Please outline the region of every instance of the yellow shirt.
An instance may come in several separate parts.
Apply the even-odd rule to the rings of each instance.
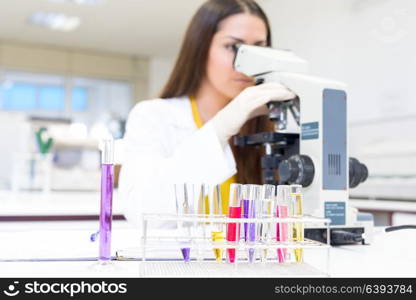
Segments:
[[[236,182],[236,176],[232,176],[221,184],[220,188],[221,192],[222,206],[222,213],[224,214],[228,214],[228,204],[229,200],[230,184]],[[201,128],[203,125],[199,112],[196,101],[194,97],[190,97],[191,106],[193,118],[197,128]]]

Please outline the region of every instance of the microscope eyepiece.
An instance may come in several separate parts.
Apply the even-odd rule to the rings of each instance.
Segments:
[[[231,46],[235,54],[236,56],[239,48],[239,47],[243,44],[239,43],[237,43]]]

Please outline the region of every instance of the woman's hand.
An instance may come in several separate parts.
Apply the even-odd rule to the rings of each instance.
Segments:
[[[278,83],[268,83],[255,86],[249,87],[244,90],[235,98],[214,116],[212,120],[214,126],[218,137],[223,145],[226,145],[230,137],[237,134],[246,121],[260,115],[267,114],[268,110],[266,104],[271,101],[282,101],[291,99],[297,97],[294,93],[284,86]]]

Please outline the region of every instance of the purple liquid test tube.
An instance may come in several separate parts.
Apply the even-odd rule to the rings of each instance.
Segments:
[[[257,185],[248,185],[248,189],[247,193],[248,199],[248,211],[247,218],[256,218],[257,214],[257,211],[259,207],[259,202],[260,190],[261,186]],[[257,232],[256,223],[249,223],[246,234],[247,236],[246,242],[251,243],[255,243],[258,237]],[[255,248],[248,248],[248,259],[250,263],[253,263],[255,259]]]
[[[242,200],[242,218],[248,218],[249,206],[249,200]],[[244,223],[244,233],[243,231],[244,237],[244,241],[247,242],[248,238],[248,223]]]
[[[256,223],[251,223],[249,224],[248,225],[248,241],[251,242],[255,242],[256,240]],[[256,218],[255,207],[256,204],[254,200],[250,200],[249,205],[249,211],[248,218]],[[255,257],[255,249],[253,248],[249,248],[248,251],[248,258],[250,263],[252,263],[254,261]]]
[[[103,141],[101,171],[101,203],[99,223],[100,223],[99,230],[99,260],[105,262],[111,260],[111,240],[112,218],[112,206],[113,190],[114,168],[114,141],[110,139]]]
[[[182,255],[184,260],[184,262],[190,262],[190,247],[183,247],[185,248],[181,248]]]

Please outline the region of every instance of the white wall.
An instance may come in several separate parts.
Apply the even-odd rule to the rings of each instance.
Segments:
[[[1,142],[0,153],[0,190],[10,186],[10,180],[12,176],[14,154],[23,152],[31,146],[30,133],[31,135],[30,126],[26,119],[26,114],[19,112],[5,112],[0,110],[0,138]]]
[[[288,48],[310,61],[311,65],[311,71],[317,74],[344,81],[349,84],[350,116],[350,121],[382,119],[388,116],[416,115],[416,106],[412,100],[411,88],[413,79],[416,74],[416,43],[414,37],[416,30],[416,3],[411,0],[356,0],[318,0],[314,1],[294,0],[279,0],[275,1],[262,1],[271,21],[274,33],[275,47]]]
[[[150,98],[157,98],[166,83],[171,72],[176,58],[171,58],[151,57],[149,64],[149,79],[148,94]]]

